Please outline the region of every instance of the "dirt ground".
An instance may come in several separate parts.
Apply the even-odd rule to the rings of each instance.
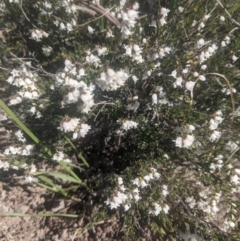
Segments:
[[[76,214],[79,207],[87,205],[89,209],[91,203],[75,204],[71,201],[69,201],[55,195],[36,185],[26,184],[23,176],[12,173],[7,174],[0,171],[0,241],[76,241],[97,240],[106,241],[123,240],[118,235],[120,226],[116,220],[101,221],[92,225],[91,221],[86,216],[78,218],[78,219],[58,217],[11,217],[3,216],[1,212],[11,212],[28,214],[47,213],[69,213]],[[92,212],[97,212],[98,207],[92,205]]]

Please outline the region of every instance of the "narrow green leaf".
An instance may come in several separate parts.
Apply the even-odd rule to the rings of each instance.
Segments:
[[[77,154],[78,158],[81,159],[86,166],[89,167],[89,165],[85,159],[80,152],[78,152],[77,148],[75,146],[69,138],[63,133],[62,134],[66,140],[71,146]]]
[[[53,192],[57,192],[59,191],[55,189],[57,188],[51,187],[41,183],[37,183],[38,185],[44,188]]]
[[[62,167],[69,173],[77,180],[78,180],[79,184],[80,183],[82,182],[80,178],[70,169],[72,168],[69,168],[65,162],[61,161],[59,162]]]
[[[10,212],[0,212],[0,216],[7,216],[28,217],[63,217],[74,218],[78,218],[79,216],[80,215],[70,214],[65,214],[51,213],[47,213],[31,214],[18,213]]]
[[[56,185],[51,181],[53,180],[51,180],[45,176],[44,175],[43,177],[41,172],[37,172],[35,175],[41,180],[52,187],[56,187]]]
[[[81,183],[81,180],[78,180],[71,176],[67,175],[63,173],[57,172],[39,172],[42,174],[46,174],[52,176],[56,178],[59,178],[65,181],[68,181],[76,183]]]
[[[0,106],[10,117],[28,136],[37,144],[40,144],[40,140],[25,126],[22,122],[11,110],[0,98]],[[42,146],[44,151],[51,157],[52,157],[52,153],[51,152],[47,147],[43,146]]]

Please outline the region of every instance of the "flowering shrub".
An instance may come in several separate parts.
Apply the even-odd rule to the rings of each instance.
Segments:
[[[57,163],[63,161],[70,167],[82,166],[79,154],[75,159],[71,158],[77,150],[87,161],[89,167],[79,173],[79,177],[83,179],[89,190],[105,204],[104,211],[110,215],[109,209],[117,213],[123,213],[126,237],[130,238],[137,237],[136,230],[141,231],[147,237],[145,230],[150,230],[155,240],[180,240],[237,240],[239,233],[240,162],[237,156],[239,149],[239,63],[238,59],[240,43],[238,36],[240,23],[237,22],[239,6],[227,1],[159,1],[100,1],[85,2],[49,0],[32,2],[15,0],[2,2],[1,7],[3,17],[1,21],[5,28],[1,54],[1,75],[6,80],[4,84],[13,95],[8,98],[8,104],[14,112],[44,144],[54,153],[50,158]],[[40,149],[18,132],[14,134],[15,143],[2,151],[5,157],[38,156]],[[0,163],[2,169],[7,170],[12,166],[3,159]],[[31,158],[24,158],[25,168],[31,164]],[[36,179],[28,176],[26,182],[36,182]],[[30,174],[34,175],[37,169],[31,168]]]

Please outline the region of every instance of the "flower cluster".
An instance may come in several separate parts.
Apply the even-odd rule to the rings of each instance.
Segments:
[[[85,76],[85,72],[82,68],[77,71],[77,67],[73,64],[72,64],[70,60],[65,60],[65,67],[63,72],[58,73],[57,78],[56,76],[57,84],[57,85],[66,86],[68,91],[68,92],[63,98],[62,104],[64,107],[64,105],[78,102],[79,104],[79,110],[84,113],[88,113],[94,104],[94,99],[93,101],[94,96],[93,93],[94,89],[94,85],[92,83],[88,86],[82,81],[77,80]]]
[[[28,145],[19,147],[14,146],[10,146],[4,150],[4,155],[8,155],[6,156],[12,155],[27,156],[31,155],[34,148],[34,146],[32,145]]]
[[[12,105],[17,104],[21,102],[23,98],[30,99],[37,99],[39,98],[41,94],[40,90],[37,85],[38,80],[37,79],[38,75],[37,74],[30,71],[29,68],[31,67],[31,63],[27,62],[26,64],[22,64],[21,69],[13,69],[11,72],[11,76],[6,80],[9,84],[14,85],[20,88],[21,88],[21,90],[17,92],[19,96],[13,98],[13,100],[9,102]]]
[[[210,119],[209,124],[210,124],[209,128],[211,132],[211,136],[209,138],[210,141],[212,142],[219,139],[221,136],[221,132],[219,131],[217,131],[218,126],[223,120],[222,115],[222,111],[220,110],[216,112],[213,116],[214,117]]]
[[[127,131],[128,130],[133,128],[137,128],[138,124],[137,122],[131,120],[127,120],[123,119],[125,120],[120,120],[117,122],[122,122],[121,130]]]
[[[128,74],[122,70],[115,72],[113,69],[109,68],[105,71],[107,72],[102,72],[100,77],[97,81],[97,85],[104,91],[115,90],[124,85],[126,80],[129,78]]]
[[[85,59],[87,63],[91,64],[95,67],[100,67],[102,66],[101,61],[101,59],[97,56],[92,53],[90,52],[92,51],[87,51],[87,55]]]
[[[40,29],[34,29],[33,31],[32,29],[31,36],[32,37],[29,37],[37,42],[41,42],[43,38],[46,38],[50,35],[44,31]]]
[[[80,119],[76,118],[71,118],[67,116],[65,116],[65,118],[61,121],[59,129],[64,132],[66,133],[71,132],[73,132],[73,139],[79,139],[81,137],[85,137],[88,132],[91,128],[90,126],[86,124],[80,123]]]
[[[186,126],[178,128],[175,129],[182,132],[182,134],[181,136],[176,138],[176,140],[174,140],[176,147],[185,148],[191,148],[195,139],[195,138],[192,134],[192,133],[195,129],[196,128],[192,125],[186,125]]]
[[[42,49],[43,54],[47,57],[51,55],[52,51],[52,47],[48,46],[43,46]]]
[[[159,24],[162,26],[166,24],[167,23],[166,19],[168,15],[168,14],[170,11],[169,9],[162,7],[161,6],[160,15],[162,17],[157,20],[153,19],[150,24],[150,26],[155,27],[157,27],[158,23]]]
[[[133,34],[132,30],[134,27],[137,21],[136,20],[138,17],[138,11],[139,5],[140,4],[136,3],[133,5],[133,9],[128,9],[125,11],[121,10],[117,15],[118,18],[121,19],[121,24],[120,24],[122,35],[123,38],[127,38],[131,35]]]
[[[129,56],[133,59],[131,60],[138,62],[136,63],[140,63],[144,62],[144,60],[141,54],[142,53],[142,49],[138,46],[140,45],[135,44],[133,45],[124,45],[125,51],[126,51],[125,54],[127,56]]]
[[[123,206],[124,210],[126,211],[131,207],[131,203],[135,203],[140,201],[141,199],[140,192],[139,188],[143,189],[149,185],[152,180],[156,180],[160,178],[160,175],[155,168],[150,168],[148,174],[143,177],[139,177],[132,181],[132,183],[136,186],[138,186],[132,189],[124,187],[123,180],[121,177],[118,177],[118,187],[113,193],[110,198],[108,198],[105,202],[111,209],[115,209],[121,206]],[[165,204],[161,206],[160,205],[156,203],[150,202],[149,207],[149,214],[153,214],[157,216],[160,212],[160,211],[164,211],[164,213],[168,213],[168,212],[170,208],[167,204]],[[165,197],[168,193],[167,186],[163,184],[162,195]]]
[[[163,89],[164,88],[160,86],[156,86],[154,93],[152,95],[152,105],[163,105],[167,104],[169,106],[173,106],[173,103],[172,103],[167,99],[166,94]]]
[[[54,154],[52,159],[58,162],[61,161],[63,161],[67,163],[71,163],[72,161],[61,151],[59,151]]]

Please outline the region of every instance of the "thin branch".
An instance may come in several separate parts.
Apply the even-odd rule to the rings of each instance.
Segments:
[[[235,101],[233,95],[233,93],[231,85],[229,81],[224,75],[217,73],[208,73],[204,75],[213,75],[218,76],[224,79],[226,82],[228,86],[230,93],[231,96],[232,110],[233,115],[232,119],[233,119],[235,111]]]
[[[217,0],[218,4],[222,7],[229,17],[233,23],[237,24],[236,25],[240,27],[240,23],[238,22],[234,19],[233,19],[231,15],[226,9],[223,5],[220,0]]]
[[[227,164],[228,162],[228,161],[232,158],[234,154],[240,150],[240,147],[239,147],[234,151],[233,152],[229,157],[226,162]]]
[[[94,18],[94,19],[87,22],[83,24],[77,26],[74,30],[78,29],[79,28],[89,24],[90,23],[95,21],[103,17],[104,16],[108,15],[108,11],[109,12],[116,6],[114,5],[113,7],[107,10],[100,16],[96,18]],[[114,21],[113,23],[116,25],[116,24]],[[113,21],[111,20],[110,20],[111,22]]]
[[[73,5],[76,9],[84,13],[86,13],[94,17],[95,17],[96,13],[96,11],[94,11],[85,7],[82,7],[77,5]]]
[[[23,14],[28,21],[36,28],[37,28],[30,20],[25,13],[22,6],[22,0],[20,2],[20,7]]]

